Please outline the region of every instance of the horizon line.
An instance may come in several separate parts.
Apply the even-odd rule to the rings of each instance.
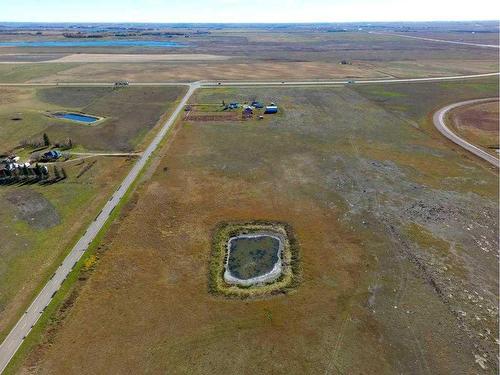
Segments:
[[[0,20],[0,23],[19,23],[42,24],[100,24],[104,23],[115,24],[194,24],[213,25],[217,24],[228,25],[237,25],[241,24],[246,25],[254,24],[261,25],[286,24],[303,24],[334,24],[375,23],[426,23],[453,22],[457,23],[462,22],[495,22],[499,23],[497,26],[500,28],[500,23],[497,19],[468,19],[450,20],[443,19],[441,20],[414,20],[410,21],[406,20],[368,21],[296,21],[256,22],[249,21],[233,22],[227,22],[223,21],[219,22],[215,21],[4,21]]]

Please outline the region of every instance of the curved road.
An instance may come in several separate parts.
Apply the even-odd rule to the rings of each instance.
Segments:
[[[453,109],[462,106],[471,104],[498,100],[498,98],[486,98],[482,99],[478,99],[465,101],[451,104],[437,111],[432,118],[435,126],[442,134],[453,142],[459,145],[470,152],[492,164],[498,168],[499,166],[499,159],[468,142],[457,135],[448,128],[445,123],[445,117],[448,112]]]
[[[107,202],[101,211],[52,276],[10,332],[0,346],[0,374],[4,370],[18,349],[58,290],[63,282],[108,220],[112,212],[139,175],[146,163],[158,146],[196,89],[205,87],[236,86],[312,86],[343,84],[367,84],[380,83],[423,82],[476,78],[500,75],[500,73],[488,73],[483,74],[456,76],[421,78],[395,79],[341,80],[303,81],[289,82],[279,81],[257,82],[241,82],[233,81],[221,82],[213,81],[186,83],[163,83],[159,82],[153,83],[133,83],[129,85],[140,86],[157,86],[188,85],[189,89],[168,119],[163,125],[153,140],[134,165],[119,187]],[[26,83],[14,84],[0,84],[0,86],[113,86],[115,83],[55,83],[33,84]]]

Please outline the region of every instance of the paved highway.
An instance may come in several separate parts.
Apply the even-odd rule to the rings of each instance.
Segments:
[[[197,83],[189,84],[189,89],[167,121],[164,123],[161,129],[125,178],[120,186],[105,205],[99,214],[90,225],[84,234],[76,244],[53,275],[22,316],[0,346],[0,374],[4,370],[13,356],[56,293],[63,282],[87,249],[89,245],[95,238],[104,225],[115,208],[138,176],[152,154],[158,146],[193,93],[199,86]]]
[[[492,164],[498,168],[499,166],[499,159],[486,152],[461,138],[454,133],[446,126],[445,121],[446,114],[451,110],[458,107],[471,104],[485,102],[494,100],[498,100],[498,98],[486,98],[484,99],[480,99],[464,101],[457,103],[452,104],[445,107],[439,110],[435,113],[433,117],[433,121],[435,126],[442,134],[453,142],[457,144],[479,157],[487,161]]]
[[[499,45],[483,44],[478,43],[466,42],[447,40],[438,39],[422,37],[413,36],[409,35],[405,35],[392,33],[380,32],[375,32],[371,31],[368,33],[374,34],[387,35],[392,36],[396,36],[406,38],[417,39],[435,42],[456,44],[472,46],[479,47],[490,48],[494,48],[499,49],[500,47]]]
[[[242,82],[238,81],[181,83],[129,83],[134,86],[161,86],[188,85],[189,89],[167,121],[163,125],[161,129],[147,148],[142,154],[126,177],[95,219],[58,268],[54,274],[34,300],[5,339],[0,346],[0,373],[3,371],[43,312],[70,272],[107,221],[110,215],[138,176],[148,160],[178,116],[195,90],[199,88],[230,86],[312,86],[354,84],[430,82],[435,81],[454,80],[496,76],[500,73],[487,73],[485,74],[424,78],[390,79],[338,80],[304,81],[294,81]],[[31,83],[7,84],[0,83],[0,86],[113,86],[115,83],[51,83],[35,84]]]
[[[199,87],[236,86],[324,86],[335,85],[358,84],[389,83],[402,83],[425,82],[456,80],[480,78],[500,75],[500,72],[477,74],[434,77],[410,78],[365,79],[335,80],[314,80],[292,81],[199,81],[192,84],[184,82],[130,82],[128,86],[165,86],[196,85]],[[60,86],[65,87],[78,86],[100,87],[115,86],[114,82],[104,82],[100,83],[92,82],[49,82],[45,83],[0,83],[0,86],[10,87],[39,86]]]
[[[75,152],[67,151],[65,152],[71,155],[84,156],[102,156],[119,157],[138,156],[142,154],[139,152],[122,152],[124,153],[118,152]]]
[[[109,87],[107,86],[115,87],[115,82],[33,82],[31,83],[27,82],[22,83],[0,83],[0,86],[13,87],[22,87],[26,86],[47,87],[59,86],[64,87]],[[190,83],[186,82],[131,82],[127,85],[132,86],[169,86],[190,85]],[[120,87],[127,87],[125,86],[117,86]]]
[[[485,77],[496,76],[500,75],[500,72],[496,72],[492,73],[488,73],[469,75],[462,75],[435,77],[413,78],[397,78],[383,79],[331,80],[319,80],[297,81],[200,81],[200,87],[206,87],[231,86],[324,86],[335,85],[358,84],[389,83],[403,83],[426,82],[438,81],[455,80],[478,78]]]

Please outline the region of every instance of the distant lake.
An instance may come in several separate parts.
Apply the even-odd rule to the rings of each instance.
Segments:
[[[143,40],[59,40],[57,41],[22,41],[0,42],[0,47],[148,47],[171,48],[187,47],[187,45],[180,43],[169,41]]]

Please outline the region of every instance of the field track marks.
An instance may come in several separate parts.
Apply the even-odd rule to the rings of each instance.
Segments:
[[[350,318],[350,313],[347,313],[340,326],[339,331],[336,337],[335,343],[333,348],[333,352],[331,358],[325,371],[325,375],[331,374],[333,368],[340,374],[344,374],[338,367],[336,363],[337,358],[338,354],[343,342],[345,334],[345,328],[347,323]]]
[[[400,257],[396,255],[395,257],[397,260],[400,271],[400,282],[399,287],[394,298],[394,305],[399,313],[399,314],[403,316],[406,324],[407,329],[411,337],[414,344],[412,350],[415,356],[420,367],[422,373],[432,374],[426,359],[425,354],[420,341],[412,326],[412,324],[406,311],[403,310],[401,304],[407,290],[408,284],[408,280],[410,273],[404,270],[403,261]]]

